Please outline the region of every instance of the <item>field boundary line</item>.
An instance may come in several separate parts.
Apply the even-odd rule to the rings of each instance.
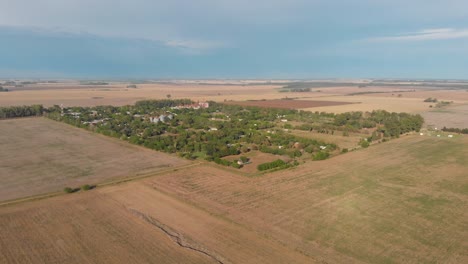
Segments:
[[[19,198],[18,199],[8,200],[0,202],[0,207],[12,205],[20,203],[32,201],[45,199],[55,197],[66,193],[56,191],[58,192],[53,192],[49,193],[36,195]]]
[[[136,176],[123,178],[106,182],[95,184],[95,188],[99,188],[107,186],[115,185],[128,182],[139,180],[156,176],[179,170],[181,170],[197,166],[204,164],[204,162],[198,162],[171,168],[164,170],[158,171]],[[4,201],[0,201],[0,207],[8,206],[23,203],[55,197],[63,195],[74,195],[72,194],[68,194],[61,191],[57,191],[53,192],[25,197]]]

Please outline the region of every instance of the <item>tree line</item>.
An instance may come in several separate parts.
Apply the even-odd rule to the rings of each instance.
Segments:
[[[41,116],[45,110],[43,106],[41,105],[32,105],[30,106],[18,106],[4,107],[0,107],[0,119],[17,118],[22,117]]]
[[[462,134],[468,134],[468,128],[462,128],[464,129],[456,128],[448,128],[444,126],[442,129],[442,131],[447,132],[452,132]]]

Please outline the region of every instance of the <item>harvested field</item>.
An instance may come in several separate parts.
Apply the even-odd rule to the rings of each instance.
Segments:
[[[210,257],[195,251],[180,246],[162,231],[137,217],[131,211],[109,197],[93,191],[88,193],[70,195],[32,203],[24,206],[0,208],[0,263],[153,263],[215,263]]]
[[[61,123],[42,118],[26,118],[22,119],[0,120],[0,200],[7,200],[61,190],[67,186],[78,187],[84,184],[93,184],[107,180],[127,177],[154,172],[180,165],[189,164],[187,161],[162,153],[131,145],[125,142],[89,132]]]
[[[84,193],[72,194],[10,207],[0,207],[0,263],[192,263],[313,263],[311,259],[292,249],[259,234],[252,229],[212,215],[180,200],[166,195],[145,184],[136,182],[94,190]]]
[[[430,109],[427,103],[422,102],[425,99],[417,98],[405,98],[403,93],[402,99],[395,96],[391,97],[382,97],[365,95],[347,96],[336,95],[334,96],[321,97],[314,100],[330,100],[342,102],[353,102],[353,104],[346,104],[333,106],[309,108],[305,108],[304,110],[326,112],[341,113],[355,111],[371,111],[379,109],[391,112],[397,112],[420,113]]]
[[[258,100],[254,101],[252,100],[250,101],[231,101],[225,102],[225,104],[234,105],[247,106],[251,106],[269,108],[293,109],[307,108],[320,107],[335,106],[340,105],[353,104],[350,102],[324,101],[300,100]]]
[[[250,178],[210,165],[203,165],[166,173],[139,181],[104,187],[87,192],[72,194],[0,208],[0,262],[43,263],[60,262],[81,263],[85,262],[142,263],[206,262],[217,263],[374,263],[399,262],[414,263],[429,262],[466,263],[468,258],[468,182],[466,175],[468,168],[468,137],[442,138],[423,136],[408,136],[319,162],[312,162],[290,169]]]
[[[409,136],[320,162],[312,162],[290,170],[276,172],[262,177],[246,178],[209,167],[198,167],[187,172],[181,171],[152,180],[145,180],[153,187],[198,206],[214,214],[251,228],[266,236],[317,260],[332,263],[366,263],[405,262],[411,263],[430,262],[464,263],[468,262],[468,180],[466,176],[468,169],[468,137],[446,138]]]

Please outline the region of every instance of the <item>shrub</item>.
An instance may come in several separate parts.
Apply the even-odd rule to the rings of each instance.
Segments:
[[[87,191],[89,190],[93,188],[89,185],[87,183],[86,185],[84,185],[80,188],[82,189],[80,190]]]
[[[370,144],[369,143],[367,140],[361,140],[360,145],[361,147],[365,148],[369,147]]]
[[[436,98],[432,98],[430,97],[426,99],[425,98],[424,102],[434,102],[434,103],[438,101]]]
[[[349,151],[348,148],[343,148],[342,151],[342,153],[347,153]]]
[[[288,164],[282,160],[280,159],[277,160],[272,162],[263,163],[258,165],[257,168],[260,172],[261,171],[267,170],[280,167],[287,167]]]
[[[73,193],[74,191],[75,190],[69,187],[65,187],[64,190],[65,193]]]
[[[328,152],[324,152],[320,151],[316,153],[313,157],[314,160],[324,160],[328,158],[330,154]]]
[[[244,163],[248,162],[249,160],[250,159],[245,156],[240,156],[240,160]]]

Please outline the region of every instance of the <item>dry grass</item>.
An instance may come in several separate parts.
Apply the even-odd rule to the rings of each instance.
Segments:
[[[133,176],[140,174],[158,171],[169,167],[186,164],[189,162],[172,156],[139,147],[114,139],[95,134],[61,123],[42,118],[24,118],[26,119],[0,120],[0,200],[6,200],[55,191],[61,191],[65,186],[78,187],[84,184],[94,184],[105,180]]]

